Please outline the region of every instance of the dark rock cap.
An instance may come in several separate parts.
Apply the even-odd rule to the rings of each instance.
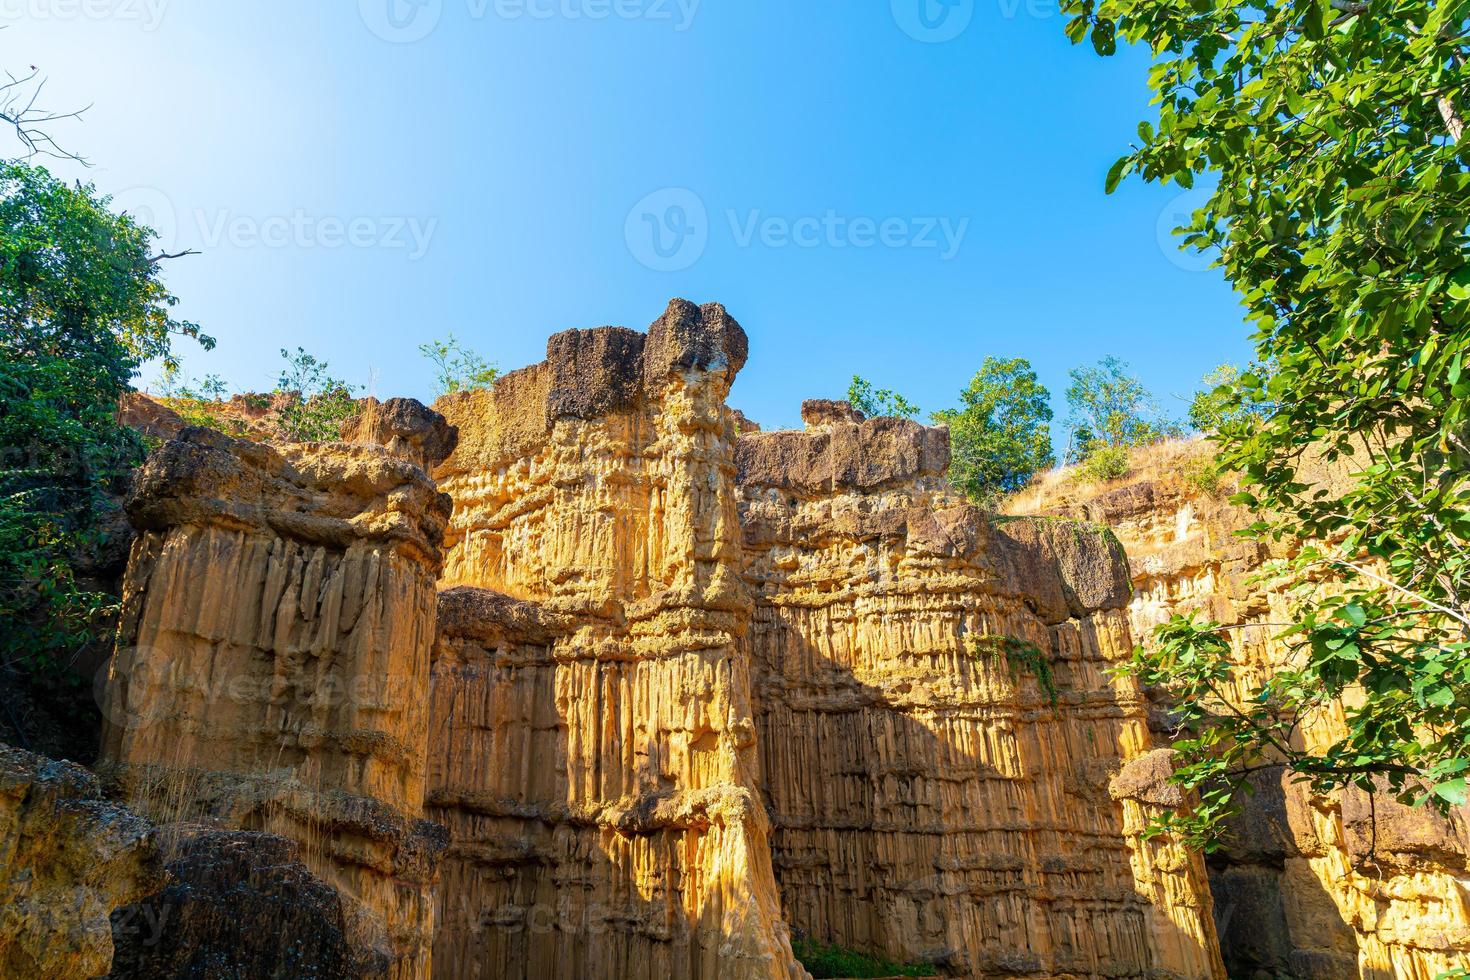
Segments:
[[[342,441],[384,446],[393,456],[415,463],[427,471],[438,465],[452,453],[458,441],[458,429],[448,424],[442,415],[412,398],[392,398],[380,403],[376,398],[364,399],[359,414],[344,422],[341,428]]]
[[[685,299],[672,299],[664,314],[649,327],[644,355],[644,373],[647,384],[657,385],[670,376],[692,369],[707,370],[725,369],[729,382],[742,369],[748,358],[748,339],[743,329],[718,302],[697,306]]]
[[[550,386],[547,398],[547,421],[565,417],[590,419],[629,407],[635,402],[642,387],[646,336],[628,328],[608,327],[566,330],[552,336],[547,343],[547,363],[550,373]]]
[[[492,644],[506,639],[513,643],[534,644],[547,644],[569,631],[569,625],[560,617],[547,611],[537,603],[519,599],[491,590],[460,585],[439,593],[437,603],[437,628],[441,637],[462,637]]]
[[[862,423],[866,416],[846,401],[822,399],[804,400],[801,409],[801,419],[808,428],[819,428],[841,423]]]
[[[761,486],[818,493],[841,489],[868,490],[927,477],[940,478],[947,472],[950,458],[949,431],[932,427],[901,418],[876,418],[859,422],[841,421],[810,431],[783,431],[745,435],[737,442],[736,455],[739,483],[750,487]]]
[[[996,531],[1007,573],[1007,584],[1012,593],[1023,597],[1046,622],[1055,623],[1070,617],[1083,617],[1097,610],[1126,608],[1132,596],[1126,555],[1116,536],[1106,528],[1081,521],[1043,518],[1017,518],[997,522]]]
[[[1114,800],[1132,799],[1144,803],[1166,808],[1178,808],[1185,802],[1181,787],[1169,781],[1174,772],[1175,750],[1167,748],[1157,748],[1127,763],[1109,785],[1109,793]]]

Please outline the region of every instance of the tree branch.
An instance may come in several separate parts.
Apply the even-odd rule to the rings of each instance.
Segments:
[[[27,157],[44,156],[74,161],[85,166],[91,166],[85,158],[61,147],[43,127],[52,122],[80,118],[91,106],[70,112],[60,113],[35,108],[46,81],[39,78],[39,71],[31,65],[30,74],[20,77],[8,72],[4,73],[8,81],[0,82],[0,126],[9,126],[27,152]]]
[[[159,262],[191,255],[196,255],[201,254],[198,250],[186,249],[179,252],[173,253],[162,252],[148,259],[149,265],[155,265]]]

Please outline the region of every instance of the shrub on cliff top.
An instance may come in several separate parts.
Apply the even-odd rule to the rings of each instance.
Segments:
[[[473,350],[463,345],[451,332],[444,341],[434,340],[419,346],[419,351],[435,366],[436,396],[462,391],[490,387],[499,376],[499,369]]]
[[[959,408],[933,413],[933,422],[949,426],[951,441],[951,481],[959,490],[981,505],[993,504],[1001,495],[1021,489],[1036,472],[1052,465],[1050,395],[1027,360],[987,357],[967,388],[961,392]]]
[[[892,417],[912,419],[921,414],[918,406],[908,401],[903,395],[888,389],[877,389],[870,381],[854,374],[847,393],[847,400],[851,406],[869,418],[882,417]]]
[[[286,395],[274,424],[282,437],[293,442],[315,442],[336,440],[343,422],[354,415],[357,409],[353,394],[356,387],[330,374],[328,363],[298,347],[294,354],[284,348],[280,352],[286,363],[279,377],[276,393]]]

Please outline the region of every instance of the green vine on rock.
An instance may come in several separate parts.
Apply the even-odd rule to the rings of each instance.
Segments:
[[[969,638],[970,653],[977,660],[987,659],[997,663],[1003,661],[1014,676],[1023,672],[1033,675],[1040,689],[1046,696],[1054,711],[1059,707],[1059,692],[1049,656],[1034,644],[1014,637],[995,634],[983,634]]]

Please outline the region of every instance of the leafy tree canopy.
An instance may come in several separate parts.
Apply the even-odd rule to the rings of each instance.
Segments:
[[[900,394],[888,389],[876,389],[873,384],[860,376],[854,375],[847,394],[847,399],[852,406],[869,418],[882,417],[916,418],[920,413],[919,407],[909,401]]]
[[[1248,371],[1238,383],[1272,405],[1268,416],[1224,425],[1221,461],[1240,471],[1248,489],[1239,499],[1267,514],[1255,531],[1306,542],[1290,572],[1338,576],[1343,594],[1301,606],[1286,636],[1296,650],[1291,666],[1240,698],[1230,692],[1226,645],[1216,624],[1176,620],[1137,666],[1145,679],[1173,686],[1193,737],[1182,742],[1184,784],[1203,790],[1204,807],[1184,829],[1204,834],[1228,804],[1231,782],[1251,766],[1283,761],[1317,789],[1387,786],[1404,802],[1465,803],[1470,762],[1470,379],[1470,249],[1465,202],[1470,199],[1470,151],[1463,142],[1468,8],[1465,0],[1066,0],[1069,37],[1111,55],[1119,39],[1149,46],[1156,121],[1139,123],[1137,147],[1111,167],[1107,189],[1129,174],[1189,188],[1201,177],[1205,201],[1180,231],[1183,245],[1210,253],[1240,294],[1254,328],[1257,357],[1275,368],[1268,378]],[[1342,710],[1346,721],[1330,744],[1301,747],[1300,722]],[[1329,467],[1340,474],[1329,486],[1315,475]]]
[[[1020,489],[1036,472],[1054,464],[1049,423],[1054,415],[1049,404],[1050,395],[1027,360],[987,358],[966,389],[961,392],[959,408],[933,413],[934,422],[950,426],[952,452],[950,476],[955,486],[976,502],[990,503],[1003,494]]]
[[[1204,376],[1201,382],[1202,387],[1192,397],[1188,411],[1189,424],[1200,432],[1213,433],[1227,426],[1240,424],[1269,417],[1273,406],[1260,399],[1261,387],[1246,389],[1241,386],[1242,370],[1231,364],[1222,364]],[[1257,377],[1266,377],[1270,371],[1259,365],[1253,365],[1248,372]]]
[[[193,336],[208,348],[214,344],[192,324],[172,318],[174,298],[159,279],[159,261],[150,251],[153,232],[114,212],[91,186],[63,184],[43,169],[18,163],[0,163],[0,622],[0,667],[26,666],[38,673],[58,673],[87,643],[100,641],[99,625],[109,614],[112,598],[80,581],[74,569],[77,556],[97,550],[106,536],[104,514],[142,450],[136,436],[115,423],[116,402],[144,357],[171,359],[171,340],[178,335]]]
[[[1109,354],[1095,365],[1078,367],[1069,372],[1070,383],[1065,394],[1070,410],[1069,424],[1072,432],[1072,454],[1075,460],[1085,459],[1090,453],[1099,448],[1121,449],[1154,441],[1177,432],[1177,426],[1162,419],[1155,399],[1136,377],[1131,374],[1127,363]]]

